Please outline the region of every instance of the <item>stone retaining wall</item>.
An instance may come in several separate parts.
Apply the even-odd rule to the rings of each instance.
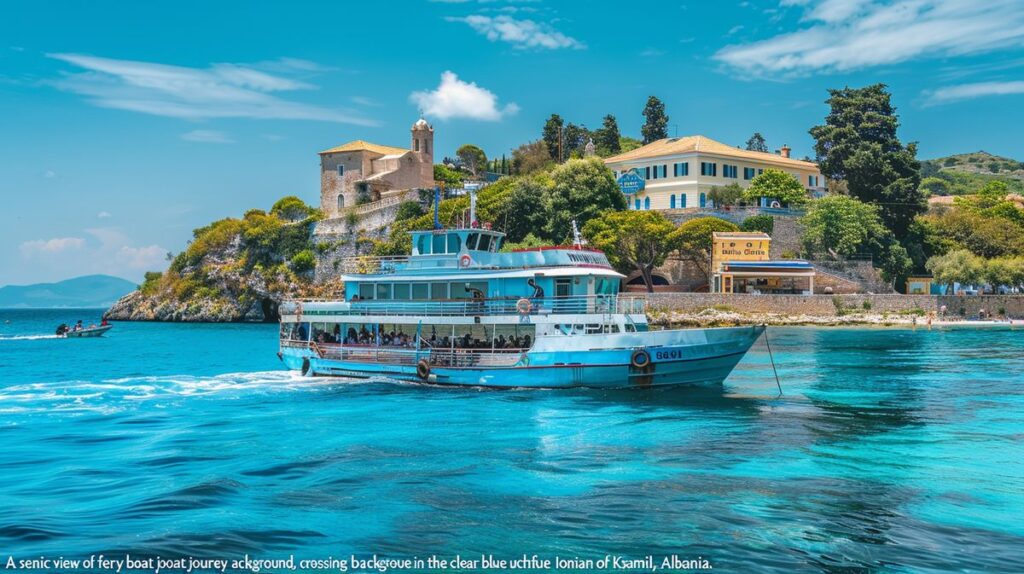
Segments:
[[[1013,318],[1024,318],[1024,296],[1016,295],[950,296],[889,294],[800,295],[765,295],[686,293],[656,293],[647,295],[651,309],[667,312],[695,313],[710,308],[715,308],[743,313],[771,313],[787,315],[804,315],[826,317],[840,316],[844,311],[864,311],[869,309],[873,313],[908,313],[917,311],[940,313],[942,305],[946,307],[946,314],[968,317],[977,317],[982,309],[989,315],[1004,313]]]

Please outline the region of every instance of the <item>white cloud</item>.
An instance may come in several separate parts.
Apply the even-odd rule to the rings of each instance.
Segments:
[[[48,179],[52,179],[56,177],[57,173],[51,170],[48,170],[43,173],[44,178]]]
[[[648,47],[639,53],[643,57],[656,57],[661,56],[665,54],[665,52],[659,49],[652,47]]]
[[[411,93],[409,99],[419,107],[424,115],[444,120],[456,118],[464,118],[487,121],[497,121],[506,115],[515,114],[519,108],[515,103],[509,103],[499,109],[496,95],[488,90],[480,87],[474,83],[461,81],[452,71],[445,71],[441,76],[441,82],[437,89],[432,91],[419,91]]]
[[[110,213],[106,211],[101,211],[97,214],[97,218],[103,219],[112,217],[111,213]]]
[[[63,237],[44,240],[34,240],[23,242],[19,247],[19,251],[25,256],[30,258],[41,255],[62,253],[69,251],[81,249],[85,243],[84,239],[76,237]]]
[[[166,264],[166,256],[167,250],[157,245],[151,245],[143,247],[122,246],[116,253],[116,261],[122,265],[127,267],[135,271],[140,271],[151,270],[157,268],[163,268]]]
[[[223,144],[234,143],[234,140],[221,131],[197,129],[183,134],[179,137],[184,140],[194,142]]]
[[[932,58],[984,53],[1000,49],[1024,46],[1024,13],[1018,0],[992,0],[982,3],[975,0],[894,0],[874,2],[851,0],[782,0],[781,5],[800,5],[804,11],[804,21],[809,24],[800,30],[756,42],[726,46],[713,55],[715,59],[740,71],[759,76],[795,76],[818,72],[846,71],[897,63],[920,58]]]
[[[1003,95],[1024,94],[1024,81],[1002,81],[972,83],[949,86],[926,92],[926,103],[930,105],[936,105],[989,96]]]
[[[506,15],[501,15],[494,17],[476,14],[465,17],[448,17],[448,21],[465,23],[479,33],[484,35],[491,41],[500,41],[512,44],[515,48],[522,49],[536,48],[541,49],[559,49],[563,48],[582,49],[586,48],[585,44],[556,30],[548,24],[540,23],[527,19],[518,20]]]
[[[53,84],[61,89],[85,96],[89,102],[96,106],[185,119],[234,118],[309,120],[367,125],[377,125],[374,121],[352,110],[328,108],[284,99],[274,93],[311,89],[315,86],[300,80],[263,71],[260,67],[293,74],[308,73],[315,64],[301,60],[285,59],[254,65],[228,64],[214,64],[205,69],[138,61],[112,59],[78,54],[61,53],[48,56],[81,68],[85,72],[67,73]]]

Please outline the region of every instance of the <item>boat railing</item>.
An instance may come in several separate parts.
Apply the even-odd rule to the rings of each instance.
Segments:
[[[305,316],[331,315],[428,316],[481,316],[575,314],[644,314],[646,307],[646,296],[596,295],[534,298],[511,297],[502,298],[442,300],[354,300],[344,302],[321,300],[301,300],[284,304],[281,312]],[[305,303],[340,303],[336,308],[302,305]]]
[[[399,265],[406,264],[409,260],[409,256],[354,256],[343,258],[339,262],[338,272],[345,274],[390,274],[395,273]]]
[[[320,359],[396,365],[415,365],[421,360],[426,359],[430,365],[452,367],[493,366],[511,366],[520,361],[523,354],[529,349],[521,348],[440,348],[424,345],[419,348],[370,345],[361,344],[357,345],[323,343],[299,340],[284,339],[280,342],[282,347],[312,350]]]

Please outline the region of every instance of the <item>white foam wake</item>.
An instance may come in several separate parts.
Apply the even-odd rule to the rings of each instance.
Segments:
[[[0,336],[0,340],[28,340],[51,339],[58,339],[57,335],[13,335],[11,336]]]
[[[298,371],[265,371],[261,372],[231,373],[211,376],[169,375],[126,377],[96,381],[74,380],[17,384],[0,388],[0,412],[47,411],[87,411],[107,413],[119,412],[142,401],[223,394],[261,392],[286,392],[304,389],[321,389],[327,386],[350,382],[345,379],[303,377]]]

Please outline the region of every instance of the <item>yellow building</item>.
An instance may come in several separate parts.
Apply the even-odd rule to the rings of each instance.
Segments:
[[[712,278],[709,291],[719,293],[758,293],[813,294],[815,270],[809,262],[798,260],[769,260],[771,237],[761,232],[714,232],[712,240],[712,255],[711,260]]]
[[[906,281],[906,294],[921,294],[925,295],[932,294],[933,277],[914,276],[912,277],[908,277]]]
[[[825,183],[816,163],[789,158],[791,149],[784,145],[778,154],[750,151],[730,146],[700,135],[661,139],[636,149],[604,159],[606,165],[615,172],[616,178],[627,195],[629,209],[654,209],[658,210],[709,207],[708,194],[713,187],[737,183],[743,187],[748,187],[753,178],[768,168],[775,168],[791,174],[811,193],[825,193]]]

